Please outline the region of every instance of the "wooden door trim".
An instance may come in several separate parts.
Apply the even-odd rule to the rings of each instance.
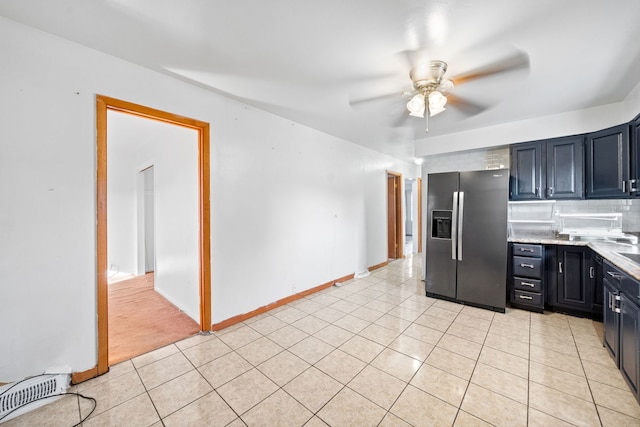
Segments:
[[[198,134],[199,236],[199,259],[200,327],[201,331],[211,331],[211,295],[210,242],[210,129],[209,123],[151,108],[125,101],[96,94],[96,130],[97,158],[96,185],[97,219],[96,235],[97,243],[97,313],[98,357],[97,374],[100,375],[108,371],[108,314],[107,223],[107,110],[116,111],[196,130]]]
[[[390,176],[394,177],[396,206],[396,236],[397,250],[396,252],[397,258],[404,258],[404,250],[403,245],[404,241],[403,228],[404,216],[403,218],[402,193],[402,182],[403,184],[402,174],[394,171],[387,170],[386,175],[387,179]]]
[[[423,231],[423,224],[422,211],[423,213],[422,204],[423,199],[422,192],[422,178],[417,178],[417,205],[418,213],[417,211],[418,223],[418,253],[422,253]]]

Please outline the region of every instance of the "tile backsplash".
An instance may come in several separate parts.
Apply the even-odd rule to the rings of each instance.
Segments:
[[[497,147],[499,148],[468,151],[425,157],[422,167],[423,174],[447,172],[460,171],[469,171],[489,169],[508,169],[510,160],[509,147]]]
[[[618,213],[622,214],[622,220],[621,227],[623,232],[631,232],[636,233],[640,232],[640,200],[619,200],[575,200],[528,202],[524,203],[510,202],[509,207],[509,220],[547,220],[552,223],[540,224],[516,224],[521,233],[527,234],[529,230],[544,233],[545,228],[549,232],[559,230],[562,225],[558,214],[591,214]],[[584,223],[579,226],[586,226]]]
[[[571,213],[622,213],[622,230],[625,232],[640,232],[640,200],[626,199],[617,199],[615,200],[577,200],[557,201],[555,207],[558,213],[570,214]]]

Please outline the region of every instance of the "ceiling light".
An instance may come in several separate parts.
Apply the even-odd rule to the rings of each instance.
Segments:
[[[454,84],[451,80],[447,79],[444,79],[440,84],[438,88],[438,91],[443,92],[441,93],[447,94],[451,92],[454,88]]]
[[[409,111],[411,116],[418,117],[424,117],[425,103],[425,96],[419,92],[418,94],[414,95],[411,99],[407,104],[407,108]]]
[[[430,117],[440,113],[445,110],[444,106],[445,106],[447,102],[447,98],[438,91],[434,91],[429,94],[429,107]]]

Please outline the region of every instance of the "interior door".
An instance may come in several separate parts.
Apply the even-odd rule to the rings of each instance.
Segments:
[[[387,175],[387,201],[388,223],[388,259],[395,259],[403,257],[402,242],[402,223],[401,186],[402,175],[390,172]]]
[[[398,219],[396,216],[396,211],[395,207],[396,203],[395,196],[395,178],[389,175],[387,178],[387,197],[388,227],[388,258],[393,259],[397,258],[397,245],[396,226]]]

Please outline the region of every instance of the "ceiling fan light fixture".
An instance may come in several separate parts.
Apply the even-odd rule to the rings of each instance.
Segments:
[[[445,110],[444,106],[445,106],[447,102],[447,98],[440,91],[434,91],[429,94],[429,109],[430,117],[440,113]]]
[[[425,103],[425,98],[423,94],[419,93],[414,95],[411,99],[407,104],[407,108],[411,116],[418,117],[424,117]]]
[[[440,84],[438,88],[438,92],[439,91],[446,94],[451,93],[454,88],[454,82],[449,79],[444,79]]]

